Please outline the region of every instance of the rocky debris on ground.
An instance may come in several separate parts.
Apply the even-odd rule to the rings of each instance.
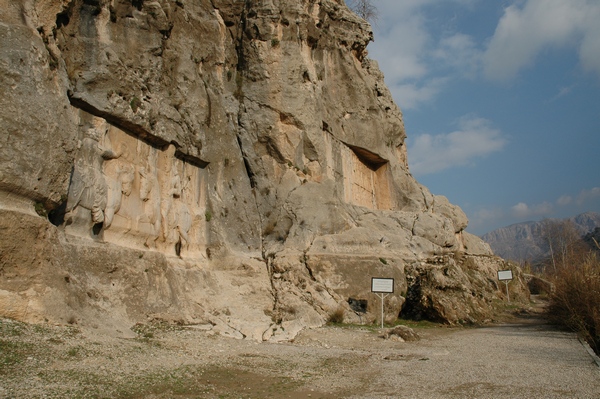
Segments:
[[[399,325],[395,327],[387,330],[381,335],[382,338],[387,339],[398,340],[403,341],[418,341],[420,338],[418,334],[411,328],[403,325]]]
[[[203,328],[192,328],[174,323],[158,322],[136,325],[131,331],[131,338],[114,337],[75,325],[30,324],[0,318],[0,397],[25,399],[106,398],[147,398],[200,397],[208,399],[227,398],[320,399],[355,398],[388,398],[408,395],[416,398],[497,397],[498,393],[511,398],[592,398],[599,391],[598,368],[574,334],[559,330],[539,319],[513,315],[508,324],[498,324],[482,328],[451,327],[429,323],[411,328],[422,338],[418,341],[404,341],[380,338],[381,330],[373,326],[340,325],[302,330],[292,342],[272,343],[226,338]]]

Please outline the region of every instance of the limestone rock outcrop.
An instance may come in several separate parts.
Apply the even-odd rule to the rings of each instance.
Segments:
[[[464,213],[444,197],[433,195],[413,178],[408,168],[402,115],[386,87],[376,62],[368,58],[366,47],[373,38],[370,26],[347,8],[342,0],[249,1],[231,0],[0,0],[0,131],[0,315],[31,321],[74,322],[125,334],[129,325],[155,318],[206,325],[221,334],[263,340],[289,339],[302,328],[322,325],[332,313],[342,308],[346,320],[367,323],[377,318],[378,298],[370,292],[371,277],[394,277],[396,291],[385,300],[387,321],[402,313],[454,323],[487,319],[493,301],[503,295],[495,280],[497,269],[507,267],[481,240],[465,231],[468,222]],[[528,294],[521,280],[513,284],[514,298]]]

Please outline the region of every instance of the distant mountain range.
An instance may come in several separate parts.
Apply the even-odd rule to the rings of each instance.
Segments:
[[[494,230],[480,237],[490,245],[495,254],[505,259],[517,261],[535,261],[545,257],[548,253],[548,246],[542,236],[542,228],[544,221],[530,221],[512,225]],[[600,214],[593,212],[586,212],[571,218],[566,219],[572,221],[579,234],[583,236],[589,233],[600,226]]]

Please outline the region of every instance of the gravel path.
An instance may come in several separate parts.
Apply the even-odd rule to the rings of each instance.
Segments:
[[[304,331],[291,343],[270,344],[224,338],[204,329],[163,325],[136,327],[137,339],[126,339],[110,337],[74,326],[34,326],[0,319],[0,398],[274,398],[320,398],[324,399],[347,398],[600,398],[600,369],[574,334],[557,330],[539,320],[524,318],[513,324],[500,324],[483,328],[415,328],[422,340],[410,342],[382,338],[377,330],[354,327],[328,327]]]
[[[600,398],[600,369],[574,334],[557,331],[546,325],[535,324],[525,325],[511,325],[463,330],[419,343],[406,349],[396,351],[380,361],[380,373],[376,374],[366,392],[354,394],[351,398],[546,398]]]

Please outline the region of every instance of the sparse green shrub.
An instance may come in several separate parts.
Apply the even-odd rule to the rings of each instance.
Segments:
[[[205,218],[206,222],[210,222],[212,218],[212,214],[211,211],[207,210],[205,213]]]
[[[34,205],[35,212],[40,216],[43,217],[47,217],[47,211],[42,203],[38,202],[37,201]]]
[[[73,347],[68,350],[67,355],[71,357],[77,356],[79,352],[79,348],[77,347]]]
[[[139,107],[141,106],[142,102],[138,97],[134,96],[131,100],[130,102],[130,106],[133,112],[136,113]]]
[[[383,258],[379,258],[379,260],[382,264],[386,265],[388,264],[387,260]]]
[[[280,43],[280,40],[277,38],[273,38],[271,41],[271,46],[274,47],[278,47]]]

